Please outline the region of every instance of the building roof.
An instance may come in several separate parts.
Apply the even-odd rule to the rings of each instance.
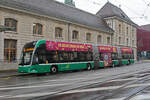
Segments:
[[[74,7],[69,6],[65,4],[52,0],[0,0],[0,6],[1,6],[9,7],[17,9],[22,10],[33,13],[47,16],[59,19],[70,22],[71,23],[81,24],[82,25],[87,26],[93,29],[110,33],[113,33],[113,31],[112,29],[108,27],[106,23],[102,17],[98,16],[95,15],[78,9]]]
[[[95,14],[101,16],[104,18],[113,17],[115,16],[120,18],[126,21],[135,25],[136,25],[123,11],[118,7],[114,5],[109,2],[108,2]]]
[[[139,27],[142,29],[150,32],[150,24],[146,24],[148,25],[143,25]]]

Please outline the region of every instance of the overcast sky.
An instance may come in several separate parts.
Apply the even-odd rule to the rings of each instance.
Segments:
[[[150,24],[150,0],[110,0],[108,1],[119,7],[132,19],[130,20],[133,20],[136,24],[141,25]],[[77,8],[81,9],[88,12],[95,14],[100,8],[101,10],[102,5],[103,7],[104,5],[108,0],[74,0]],[[64,0],[58,0],[56,1],[64,2]]]

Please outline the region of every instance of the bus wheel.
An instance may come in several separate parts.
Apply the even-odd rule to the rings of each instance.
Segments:
[[[87,64],[87,70],[91,70],[92,69],[91,64]]]
[[[53,74],[57,73],[58,69],[57,71],[57,66],[52,66],[51,69],[51,73],[53,73]]]

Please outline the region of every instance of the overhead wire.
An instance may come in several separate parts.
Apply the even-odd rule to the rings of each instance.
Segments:
[[[139,16],[139,17],[130,17],[131,19],[136,19],[136,18],[139,18],[139,19],[145,19],[145,20],[149,20],[147,19],[147,16],[145,16],[145,14],[147,12],[148,7],[150,7],[150,3],[147,4],[147,2],[144,0],[141,1],[144,2],[144,4],[147,6],[143,13],[141,14],[138,12],[134,10],[125,5],[125,4],[119,4],[130,10],[129,11],[137,15],[137,16]],[[101,3],[99,3],[100,1],[97,2],[97,1],[94,1],[94,0],[88,0],[88,2],[91,2],[92,4],[94,4],[94,5],[103,5]],[[75,1],[78,1],[78,0],[75,0]],[[108,1],[108,0],[107,0]],[[110,1],[110,0],[109,0]]]

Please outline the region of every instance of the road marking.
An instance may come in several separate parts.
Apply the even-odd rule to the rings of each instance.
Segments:
[[[0,96],[0,98],[3,98],[11,96],[9,95],[2,95],[4,96]]]
[[[40,82],[34,82],[27,84],[22,83],[22,84],[13,85],[1,86],[0,87],[0,88],[9,87],[15,87],[20,85],[24,85],[37,84],[42,84],[40,83],[44,84],[42,83],[54,82],[60,82],[58,83],[65,81],[69,80],[67,81],[71,80],[79,80],[76,82],[80,81],[81,83],[81,80],[85,79],[90,79],[88,78],[75,78],[77,79],[70,78],[72,79],[64,79],[58,80],[60,79],[54,80],[49,80],[45,81],[38,83]],[[87,80],[83,80],[85,81]],[[67,82],[67,83],[68,83],[69,82]],[[49,84],[50,84],[51,83],[49,83]]]
[[[150,86],[150,83],[145,83],[141,84],[133,84],[126,87],[127,88],[139,87],[146,86]]]
[[[7,80],[11,78],[12,77],[5,77],[7,78],[3,78],[1,79]]]
[[[8,95],[0,96],[0,98],[17,98],[30,97],[37,97],[49,95],[54,94],[59,92],[47,92],[45,93],[36,93],[24,94],[13,96],[15,95]]]
[[[16,87],[3,88],[0,88],[1,92],[3,90],[9,90],[18,89],[22,89],[35,88],[46,87],[57,86],[70,85],[68,84],[55,84],[53,85],[44,85],[32,86],[28,86]]]
[[[121,79],[117,79],[109,81],[109,82],[122,81],[127,81],[134,80],[143,79],[141,78],[136,78],[134,77],[132,78]]]
[[[106,100],[123,100],[127,97],[123,97],[119,98],[109,99]]]
[[[97,88],[86,89],[74,90],[61,93],[58,94],[68,94],[77,93],[90,92],[98,91],[105,90],[111,90],[116,89],[121,87],[123,86],[111,86],[107,87],[103,87]]]
[[[81,83],[77,83],[80,81],[76,82],[72,82],[70,83],[58,84],[54,83],[52,84],[48,83],[44,84],[40,85],[42,84],[38,85],[34,86],[36,85],[33,86],[24,86],[16,87],[12,87],[0,88],[1,92],[3,90],[9,90],[22,89],[34,88],[47,87],[61,86],[68,85],[68,86],[72,85],[76,84],[75,83],[80,85],[83,84],[87,84],[85,83],[91,84],[98,83],[96,82],[91,82],[93,81],[90,82],[86,81]],[[47,86],[47,84],[48,84],[48,85]],[[49,86],[49,84],[50,84],[50,85]]]
[[[131,100],[150,100],[150,94],[141,94],[143,95],[138,95],[130,99]]]

